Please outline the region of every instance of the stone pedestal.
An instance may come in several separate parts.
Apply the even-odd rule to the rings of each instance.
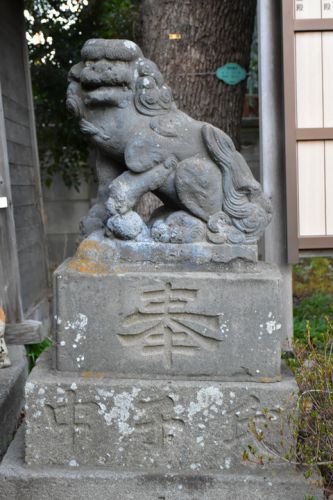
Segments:
[[[26,349],[22,346],[9,346],[8,349],[11,362],[11,366],[0,369],[0,461],[6,451],[15,432],[24,406],[24,388],[28,373],[28,361],[26,355]]]
[[[26,464],[33,465],[98,466],[111,468],[116,471],[148,471],[178,473],[190,473],[194,471],[205,473],[220,472],[224,470],[246,472],[248,465],[243,462],[242,455],[250,443],[258,448],[258,444],[248,431],[249,422],[254,420],[259,427],[266,421],[262,409],[267,409],[272,417],[272,422],[265,438],[265,446],[278,450],[283,415],[290,413],[297,387],[293,379],[285,374],[281,382],[264,384],[253,382],[220,382],[208,380],[154,380],[110,378],[107,374],[75,374],[68,372],[58,373],[51,370],[50,361],[44,356],[26,385]],[[289,445],[289,437],[285,430],[286,450]]]
[[[55,273],[56,310],[57,370],[86,372],[110,372],[116,376],[152,378],[169,377],[202,377],[239,380],[277,381],[280,376],[280,348],[281,330],[279,296],[280,275],[275,268],[262,263],[215,266],[192,265],[192,270],[182,270],[184,266],[151,265],[142,267],[134,264],[109,265],[108,270],[82,273],[78,269],[78,260],[72,260],[62,265]]]
[[[308,494],[321,499],[321,492],[310,488],[299,471],[282,461],[262,466],[243,461],[243,452],[252,444],[265,456],[270,449],[283,455],[290,445],[291,437],[284,424],[295,401],[297,387],[292,377],[280,371],[280,348],[281,330],[279,300],[280,275],[273,266],[246,261],[189,263],[136,264],[125,259],[116,260],[94,243],[83,256],[81,248],[75,258],[64,263],[55,273],[55,347],[43,355],[26,383],[26,410],[24,446],[19,434],[0,469],[1,484],[5,499],[105,499],[226,500],[237,498],[275,500],[303,500]],[[254,421],[258,428],[265,423],[265,410],[271,415],[271,423],[262,443],[257,442],[249,429],[249,423]],[[281,442],[280,429],[284,426],[285,449]]]
[[[145,472],[118,472],[111,468],[54,466],[50,467],[27,467],[24,463],[24,438],[22,429],[12,444],[0,468],[1,493],[6,500],[133,500],[140,498],[146,500],[264,500],[302,500],[309,498],[318,500],[324,498],[320,491],[306,483],[301,472],[289,467],[266,470],[255,470],[251,468],[244,472],[235,473],[225,470],[214,473],[202,473],[196,470],[185,474],[165,472],[157,474],[147,466]]]
[[[10,500],[68,500],[133,500],[140,497],[146,500],[232,500],[240,498],[247,500],[302,500],[306,498],[323,499],[322,493],[318,487],[305,481],[303,473],[288,464],[274,463],[261,466],[242,461],[243,452],[250,445],[256,446],[264,456],[268,448],[283,451],[279,442],[282,421],[293,403],[297,387],[292,377],[284,372],[281,381],[276,383],[167,380],[122,379],[99,373],[56,372],[53,368],[50,352],[43,355],[26,385],[26,427],[20,430],[0,467],[0,481],[3,498]],[[248,422],[265,423],[263,408],[268,409],[274,420],[262,446],[256,441],[248,430]],[[286,433],[287,447],[290,442]]]

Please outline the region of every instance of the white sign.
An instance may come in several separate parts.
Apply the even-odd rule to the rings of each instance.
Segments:
[[[295,19],[318,19],[333,18],[333,0],[295,0]]]
[[[317,19],[322,17],[321,12],[321,0],[295,0],[295,19]]]
[[[7,197],[0,197],[0,208],[7,208],[8,206],[8,201]]]
[[[322,18],[333,18],[333,0],[322,0]]]

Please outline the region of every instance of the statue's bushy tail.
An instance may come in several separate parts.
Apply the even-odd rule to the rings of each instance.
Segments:
[[[222,210],[231,218],[233,225],[246,234],[249,238],[256,236],[260,236],[271,219],[271,203],[267,196],[263,193],[260,185],[254,178],[249,167],[241,154],[237,152],[231,138],[226,134],[220,130],[212,126],[205,124],[202,128],[202,134],[205,145],[211,157],[221,170],[223,178],[223,188],[224,198]]]

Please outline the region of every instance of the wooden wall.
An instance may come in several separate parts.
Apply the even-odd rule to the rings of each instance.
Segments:
[[[284,109],[287,207],[288,259],[291,264],[298,261],[300,253],[311,253],[319,251],[326,254],[331,254],[333,250],[333,223],[332,208],[333,186],[332,182],[333,174],[333,100],[332,81],[333,76],[332,63],[333,37],[333,0],[282,0],[283,12]]]
[[[21,294],[24,312],[28,311],[46,296],[47,282],[47,272],[45,248],[45,241],[38,159],[30,79],[26,48],[23,15],[23,0],[0,0],[0,78],[5,120],[5,128],[7,144],[15,224],[21,286]]]

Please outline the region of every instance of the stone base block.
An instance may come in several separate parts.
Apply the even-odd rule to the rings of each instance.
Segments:
[[[24,450],[22,433],[18,433],[0,467],[0,482],[1,498],[9,500],[135,500],[139,498],[147,500],[302,500],[309,498],[316,500],[323,500],[323,494],[320,489],[307,483],[302,474],[291,467],[285,467],[279,470],[241,474],[236,474],[225,471],[214,474],[205,474],[195,471],[185,474],[164,473],[160,474],[150,471],[148,465],[146,472],[136,473],[114,472],[107,469],[82,467],[71,469],[63,467],[41,467],[31,468],[24,465],[23,458]]]
[[[22,409],[24,405],[24,387],[28,373],[28,363],[24,346],[8,346],[9,356],[12,364],[10,367],[0,369],[0,459],[2,458],[16,430]]]
[[[75,260],[69,260],[55,272],[56,308],[57,369],[65,371],[93,371],[110,372],[117,376],[150,377],[201,377],[238,380],[274,381],[280,378],[280,346],[281,332],[279,287],[280,275],[275,267],[261,263],[253,264],[241,263],[237,265],[205,271],[202,266],[193,266],[191,272],[151,265],[145,267],[116,265],[107,270],[83,268],[84,272],[80,271]]]
[[[107,376],[80,375],[69,372],[52,372],[45,354],[30,376],[26,386],[26,462],[30,465],[98,466],[111,468],[116,471],[136,471],[198,473],[208,473],[224,471],[247,471],[249,466],[241,459],[249,444],[254,445],[263,454],[270,448],[279,449],[280,431],[283,426],[283,420],[294,403],[293,395],[297,390],[294,379],[286,375],[281,382],[265,384],[253,382],[246,383],[232,382],[177,380],[147,380],[111,378]],[[263,443],[258,443],[248,427],[253,420],[260,429],[266,421],[264,414],[265,408],[270,412],[271,420]],[[287,427],[284,426],[284,438],[287,448],[290,444]]]

